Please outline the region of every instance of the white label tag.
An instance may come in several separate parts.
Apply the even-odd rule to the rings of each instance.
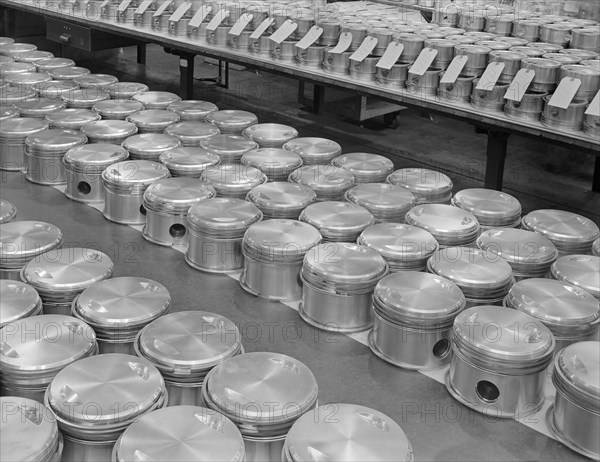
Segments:
[[[187,68],[188,66],[188,61],[184,59],[180,59],[180,67]]]
[[[110,3],[110,0],[105,0],[100,6],[100,10],[101,10],[105,7]]]
[[[211,31],[215,31],[217,28],[229,14],[229,11],[224,9],[220,9],[215,15],[206,27],[206,30]]]
[[[476,87],[477,90],[492,90],[496,84],[506,64],[502,62],[491,62],[487,67],[480,79]]]
[[[193,28],[198,28],[212,9],[211,7],[207,5],[203,5],[196,13],[190,21],[188,25],[188,27]]]
[[[232,27],[229,32],[229,34],[235,36],[239,36],[252,20],[253,19],[253,15],[249,13],[243,13],[240,17]]]
[[[128,8],[132,1],[133,0],[125,0],[119,5],[118,10],[119,12],[123,12]]]
[[[404,48],[403,44],[396,42],[390,42],[387,47],[386,50],[380,60],[377,62],[376,67],[389,70],[395,65],[398,59],[401,55]]]
[[[266,18],[255,30],[250,36],[250,39],[255,40],[257,39],[264,34],[264,33],[270,26],[274,21],[274,18]]]
[[[581,80],[576,78],[568,77],[564,77],[561,81],[558,86],[548,103],[549,106],[560,107],[558,108],[567,109],[571,103],[575,95],[581,84]]]
[[[153,2],[153,0],[146,0],[142,1],[135,13],[138,14],[143,14],[149,7]]]
[[[377,46],[378,40],[377,38],[371,36],[367,36],[363,41],[356,51],[350,56],[350,60],[358,62],[362,62],[374,49]]]
[[[178,21],[182,18],[184,14],[186,14],[188,10],[192,7],[192,3],[185,3],[181,5],[180,5],[168,20],[176,22]]]
[[[434,49],[428,47],[423,49],[411,67],[408,72],[415,75],[423,76],[430,66],[433,61],[437,55],[438,51]]]
[[[323,29],[317,25],[311,27],[311,28],[306,34],[295,46],[304,50],[316,42],[323,32]]]
[[[153,17],[157,17],[163,14],[170,5],[172,2],[172,0],[168,0],[161,4],[161,5],[153,15]]]
[[[600,91],[599,91],[589,105],[585,113],[585,114],[593,116],[600,117]]]
[[[505,99],[518,102],[522,101],[524,95],[532,81],[535,75],[535,71],[528,69],[520,69],[515,76],[515,77],[510,84],[504,96]]]
[[[350,46],[352,41],[352,37],[351,33],[347,32],[343,32],[340,36],[339,40],[337,44],[330,52],[336,54],[345,52]]]
[[[290,36],[296,29],[299,26],[291,20],[288,19],[268,38],[278,44],[279,44]]]
[[[453,59],[440,80],[440,83],[454,83],[457,79],[462,71],[468,60],[468,56],[464,55],[459,55]]]

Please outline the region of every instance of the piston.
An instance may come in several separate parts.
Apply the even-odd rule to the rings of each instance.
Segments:
[[[468,10],[459,13],[459,17],[458,26],[468,31],[484,31],[486,24],[486,18],[485,11],[469,11]]]
[[[380,58],[376,56],[367,56],[364,60],[360,61],[349,60],[349,73],[351,78],[359,81],[370,82],[375,79],[376,69],[376,65]]]
[[[146,134],[136,135],[128,137],[122,142],[122,146],[128,151],[130,159],[135,160],[141,160],[158,161],[161,154],[171,149],[181,147],[181,142],[176,138],[167,134],[147,133]]]
[[[140,330],[135,340],[134,348],[137,355],[150,361],[161,373],[165,380],[169,397],[168,406],[198,406],[202,404],[201,389],[206,374],[213,368],[224,361],[244,352],[240,333],[236,325],[229,319],[218,314],[201,311],[181,311],[166,315],[153,321]]]
[[[110,277],[113,270],[113,263],[107,255],[97,250],[84,248],[63,248],[56,250],[50,251],[28,262],[21,271],[21,280],[29,284],[36,289],[42,299],[44,314],[55,314],[70,315],[72,302],[76,296],[88,287]]]
[[[19,111],[13,106],[8,106],[0,105],[0,122],[3,122],[10,119],[18,118],[19,116]]]
[[[404,64],[394,64],[391,69],[387,69],[379,67],[377,67],[375,78],[375,81],[382,85],[389,86],[398,87],[404,87],[408,74],[408,69],[410,66],[410,64]]]
[[[576,29],[572,25],[564,24],[542,24],[540,30],[540,41],[560,45],[564,47],[568,46],[571,39],[571,34],[573,29]]]
[[[369,336],[369,345],[374,354],[385,361],[401,368],[417,370],[441,367],[449,363],[451,358],[451,346],[450,341],[452,325],[455,318],[465,307],[465,298],[458,286],[444,278],[426,273],[401,271],[387,276],[380,280],[373,293],[374,326]]]
[[[171,300],[170,292],[161,284],[150,279],[137,277],[120,277],[103,281],[87,288],[72,303],[72,315],[76,318],[80,319],[90,325],[96,333],[100,354],[114,353],[135,354],[133,345],[137,335],[145,326],[169,311]]]
[[[450,368],[446,375],[446,387],[452,396],[466,406],[478,412],[496,417],[514,418],[534,412],[542,406],[545,398],[544,391],[546,369],[552,360],[555,346],[555,342],[551,332],[543,324],[533,317],[521,312],[498,306],[476,306],[463,311],[455,318],[452,334],[452,345],[453,355]],[[511,325],[510,332],[503,327]]]
[[[77,90],[80,87],[76,83],[71,81],[57,80],[52,80],[52,81],[37,83],[33,85],[32,89],[38,93],[41,98],[47,98],[60,99],[64,95],[68,94],[73,91]]]
[[[509,86],[507,83],[497,83],[491,88],[487,87],[484,89],[476,89],[480,79],[475,79],[473,82],[473,88],[470,100],[471,104],[483,111],[498,112],[502,112],[504,107],[504,96]]]
[[[518,19],[514,21],[512,36],[524,39],[529,41],[534,42],[538,40],[540,35],[540,28],[542,24],[538,19]]]
[[[58,372],[71,363],[98,353],[98,346],[94,330],[87,324],[69,316],[61,315],[45,315],[29,317],[12,322],[0,330],[0,339],[2,343],[2,353],[0,357],[0,367],[2,371],[2,377],[0,381],[0,390],[3,396],[14,396],[43,402],[46,389]]]
[[[332,160],[332,165],[338,167],[348,170],[354,177],[357,183],[377,183],[384,182],[388,175],[392,173],[394,169],[393,162],[384,156],[368,153],[356,152],[342,155]]]
[[[453,183],[449,177],[443,173],[427,169],[417,168],[404,168],[395,171],[387,177],[386,182],[390,184],[400,186],[409,190],[415,196],[417,204],[436,203],[449,203],[452,196]]]
[[[553,333],[556,343],[555,352],[577,342],[595,339],[600,323],[600,303],[590,294],[584,290],[563,282],[545,278],[533,278],[517,282],[512,288],[504,301],[504,306],[518,310],[528,314],[539,320]]]
[[[137,127],[132,123],[121,120],[101,120],[88,123],[81,127],[81,132],[88,137],[89,143],[105,143],[119,145],[137,132]]]
[[[284,441],[288,431],[296,420],[317,406],[318,388],[315,377],[306,365],[291,357],[282,354],[265,352],[256,352],[236,356],[225,361],[211,370],[206,377],[202,389],[202,398],[207,407],[222,413],[236,424],[242,435],[245,445],[246,461],[251,462],[280,460]]]
[[[78,76],[73,78],[73,81],[79,85],[83,89],[91,88],[95,88],[107,90],[106,86],[107,87],[118,82],[118,78],[112,75],[104,74],[85,74],[87,75]]]
[[[347,23],[341,27],[341,33],[348,32],[352,35],[350,47],[348,49],[349,51],[353,51],[357,50],[367,36],[368,32],[367,27],[360,24],[351,24]]]
[[[425,47],[433,49],[437,51],[437,54],[429,67],[437,69],[445,70],[453,59],[455,52],[456,42],[448,39],[427,39],[424,43]]]
[[[549,94],[546,92],[527,91],[523,96],[521,101],[506,100],[504,108],[504,111],[507,116],[513,118],[533,120],[538,121],[542,112],[544,104],[544,98]]]
[[[28,136],[25,141],[25,149],[26,179],[31,182],[44,185],[49,185],[66,184],[66,174],[62,159],[65,153],[70,149],[87,143],[87,137],[82,133],[70,130],[56,129],[47,129]]]
[[[182,99],[177,95],[173,93],[160,91],[146,91],[134,95],[132,99],[142,103],[146,109],[165,110],[172,104],[179,102]]]
[[[475,76],[460,74],[454,83],[440,83],[437,92],[438,97],[443,100],[455,102],[464,101],[469,101],[472,92]],[[441,80],[445,72],[440,72],[440,80]]]
[[[600,300],[600,257],[596,256],[578,254],[576,255],[568,255],[560,257],[557,261],[553,263],[550,273],[553,278],[576,286],[587,291],[597,299]]]
[[[180,116],[181,121],[204,121],[210,113],[218,111],[218,107],[214,104],[206,101],[194,100],[183,100],[172,104],[167,107],[167,110],[174,112]]]
[[[528,47],[538,49],[545,52],[545,53],[558,52],[564,48],[563,46],[557,44],[542,42],[538,42],[534,41],[527,44]]]
[[[264,56],[269,56],[271,52],[273,42],[270,39],[268,35],[263,35],[255,39],[250,39],[249,50],[252,54]]]
[[[493,305],[500,305],[515,281],[512,272],[511,266],[503,259],[489,252],[470,247],[449,247],[438,251],[431,256],[427,263],[427,271],[446,278],[457,284],[465,296],[468,307],[484,304]]]
[[[150,7],[141,14],[134,12],[134,26],[136,27],[150,29],[152,26],[153,20],[153,16],[156,11]]]
[[[169,23],[169,19],[173,14],[169,12],[165,12],[157,16],[152,15],[152,30],[165,33],[168,31]]]
[[[293,20],[297,25],[296,30],[292,33],[291,37],[295,40],[299,40],[303,38],[315,24],[315,16],[312,12],[308,13],[302,13],[304,12],[298,14],[298,16],[294,17]]]
[[[406,223],[424,229],[432,234],[439,243],[442,248],[449,247],[467,245],[473,244],[477,238],[480,230],[480,226],[475,216],[469,212],[456,207],[444,204],[423,204],[413,207],[406,215]]]
[[[312,45],[304,49],[296,47],[296,63],[301,66],[319,69],[324,59],[326,47],[321,45]]]
[[[103,213],[108,220],[121,224],[142,225],[146,223],[145,209],[143,207],[143,195],[145,191],[153,182],[170,176],[169,170],[162,164],[145,160],[129,160],[114,164],[104,170],[102,174],[102,179],[105,190],[105,207]]]
[[[35,66],[38,72],[47,72],[52,69],[75,66],[75,62],[73,60],[66,58],[46,58],[35,61]]]
[[[410,64],[414,62],[424,48],[424,44],[427,37],[422,35],[401,33],[401,34],[394,35],[393,40],[403,45],[404,47],[402,53],[398,59],[398,63]]]
[[[288,181],[295,183],[302,184],[314,190],[317,195],[317,201],[340,201],[344,199],[344,195],[346,191],[354,186],[356,182],[352,174],[348,171],[344,169],[330,165],[316,164],[301,167],[290,174]]]
[[[318,41],[319,44],[326,46],[335,46],[338,40],[341,33],[342,23],[334,19],[326,19],[317,21],[317,25],[323,29],[323,32],[321,36]]]
[[[106,100],[95,104],[92,109],[94,111],[100,115],[105,120],[124,120],[131,114],[144,110],[144,106],[139,102],[131,100]]]
[[[496,34],[496,35],[501,37],[506,36],[510,36],[512,33],[515,16],[510,14],[505,15],[493,16],[486,16],[485,27],[485,31]]]
[[[354,203],[337,201],[324,201],[307,206],[299,216],[299,220],[315,227],[319,232],[323,238],[323,242],[355,242],[360,234],[367,228],[374,224],[375,220],[372,214],[365,208]]]
[[[11,43],[4,43],[0,45],[0,54],[7,56],[12,56],[16,53],[20,53],[29,51],[33,51],[37,50],[37,46],[32,44],[24,43],[14,43],[14,39],[10,39],[13,40]]]
[[[265,219],[276,219],[274,218],[293,220],[297,220],[302,211],[316,200],[316,195],[314,191],[306,186],[287,182],[270,182],[254,187],[247,195],[246,200],[253,204],[261,210]]]
[[[149,91],[149,87],[145,84],[134,82],[116,82],[107,85],[103,85],[104,89],[108,92],[112,99],[117,100],[127,100],[131,98],[137,94]]]
[[[333,159],[342,154],[342,147],[336,142],[325,138],[307,137],[302,137],[293,139],[283,145],[283,149],[295,152],[302,158],[303,164],[305,166],[317,164],[329,164]]]
[[[303,165],[301,157],[297,154],[293,152],[279,148],[259,148],[246,152],[241,159],[241,164],[253,167],[258,169],[266,175],[269,181],[286,181],[290,174],[295,170]]]
[[[596,256],[600,256],[600,238],[597,238],[592,245],[592,255]]]
[[[196,147],[178,147],[163,152],[159,157],[159,161],[167,167],[173,177],[184,177],[199,178],[206,169],[220,163],[220,159],[218,155],[213,154],[202,148]]]
[[[41,255],[58,247],[62,244],[63,236],[61,230],[57,227],[48,223],[37,221],[13,221],[8,223],[4,223],[0,225],[0,273],[1,279],[16,281],[20,281],[20,273],[23,267],[30,261],[39,261]]]
[[[227,42],[227,46],[234,49],[246,51],[249,50],[250,44],[252,43],[252,39],[250,37],[254,31],[248,30],[243,30],[239,36],[228,34]]]
[[[308,323],[320,329],[342,332],[355,332],[367,329],[373,325],[372,295],[377,282],[388,273],[388,265],[385,259],[375,251],[363,246],[349,243],[330,242],[313,247],[307,252],[302,266],[301,277],[303,283],[302,300],[299,310],[300,316]]]
[[[42,302],[37,291],[28,285],[19,281],[14,281],[3,279],[0,282],[0,333],[3,327],[11,323],[15,323],[28,317],[37,316],[42,314]]]
[[[72,108],[81,108],[90,109],[97,103],[101,101],[110,99],[110,95],[104,90],[97,88],[90,88],[86,89],[79,89],[60,96],[67,103],[67,107]]]
[[[574,29],[571,31],[572,37],[571,36],[570,46],[573,48],[588,50],[595,52],[600,52],[600,29],[597,27],[588,27],[590,28]]]
[[[505,64],[504,68],[501,73],[498,79],[498,83],[511,83],[520,69],[522,60],[527,58],[527,56],[518,52],[503,50],[490,51],[489,58],[489,62],[500,62]]]
[[[588,134],[589,136],[596,137],[600,135],[600,117],[590,114],[584,114],[583,129],[584,133]]]
[[[372,460],[389,461],[396,460],[410,462],[414,460],[411,444],[401,427],[389,417],[374,409],[354,404],[339,404],[335,403],[319,407],[299,418],[290,430],[286,438],[281,457],[282,462],[301,462],[309,460],[313,457],[315,447],[319,447],[319,452],[323,458],[330,460],[343,460],[347,455],[345,448],[352,447],[352,453],[357,455],[363,460]],[[330,421],[319,417],[326,414],[331,405],[336,409],[336,417]]]
[[[64,167],[66,173],[67,185],[65,191],[65,195],[72,200],[85,203],[104,203],[104,188],[101,180],[101,176],[104,169],[115,163],[123,161],[128,158],[128,153],[124,148],[110,144],[95,143],[81,146],[68,150],[63,158]]]
[[[165,135],[169,135],[180,141],[181,145],[187,147],[192,147],[199,146],[202,142],[220,134],[220,130],[214,125],[201,121],[186,121],[173,124],[168,127],[164,130]]]
[[[148,134],[152,133],[157,134],[163,133],[167,127],[180,121],[180,116],[174,112],[160,109],[148,109],[136,112],[128,116],[125,120],[136,125],[140,134]]]
[[[46,120],[50,125],[51,128],[73,130],[79,130],[88,123],[100,120],[100,115],[88,109],[68,108],[70,109],[63,109],[52,112],[46,116]]]
[[[225,47],[227,44],[228,36],[231,26],[221,25],[214,30],[206,30],[206,42],[210,45],[220,47]]]
[[[25,167],[25,141],[29,136],[40,132],[48,128],[48,123],[44,120],[40,119],[22,118],[12,118],[2,122],[0,129],[0,170],[9,171],[22,171]]]
[[[548,104],[551,98],[550,96],[544,96],[544,108],[540,118],[542,124],[546,126],[568,131],[579,131],[582,129],[585,110],[588,105],[588,100],[573,99],[566,110],[555,106],[551,106]]]
[[[592,100],[600,88],[600,70],[591,67],[579,65],[563,65],[560,71],[560,81],[564,78],[574,78],[579,79],[581,83],[574,97],[574,98],[582,100]]]
[[[334,48],[326,48],[324,51],[324,56],[322,66],[323,70],[328,73],[345,75],[349,73],[350,57],[352,52],[348,51],[340,53],[333,53],[330,51]]]
[[[298,132],[292,127],[285,125],[273,123],[263,123],[253,125],[243,130],[242,135],[255,142],[262,148],[281,148],[284,144],[293,139],[298,137]]]
[[[382,56],[386,50],[388,46],[392,41],[394,33],[391,29],[381,28],[376,28],[370,31],[369,35],[377,39],[377,46],[373,49],[372,54],[376,56]]]
[[[48,74],[55,80],[63,80],[72,81],[76,77],[90,74],[91,72],[89,69],[81,67],[71,66],[56,68],[48,70]]]
[[[443,5],[436,4],[432,14],[432,18],[431,22],[443,26],[454,27],[458,26],[459,21],[459,17],[461,9],[460,6],[456,6],[452,3],[448,3]]]
[[[582,49],[571,48],[565,49],[560,50],[558,54],[563,55],[569,56],[577,59],[584,60],[597,60],[599,56],[599,53],[592,51],[584,50]]]
[[[183,17],[177,21],[173,21],[169,20],[168,27],[168,33],[173,36],[180,37],[186,37],[188,33],[188,26],[191,18],[187,17]]]
[[[399,223],[403,223],[407,212],[415,205],[416,200],[413,194],[405,188],[396,185],[380,183],[362,183],[346,191],[345,196],[345,200],[362,206],[368,210],[374,217],[376,223],[394,222]]]
[[[267,176],[259,170],[253,167],[237,164],[219,164],[206,169],[203,173],[200,179],[204,182],[209,183],[214,187],[220,197],[228,197],[244,199],[249,191],[260,184],[267,182]]]
[[[520,203],[515,197],[503,192],[490,189],[476,188],[462,190],[455,194],[450,202],[455,206],[474,214],[480,224],[482,230],[497,228],[514,228],[519,227],[522,208]]]
[[[44,402],[50,409],[56,418],[65,441],[62,462],[73,462],[86,460],[109,461],[116,441],[126,428],[146,414],[166,406],[167,400],[166,385],[158,370],[147,360],[130,355],[118,354],[104,354],[83,359],[67,366],[56,375],[46,392]]]
[[[51,76],[49,74],[40,72],[25,72],[23,73],[18,73],[6,75],[3,80],[8,83],[10,86],[25,90],[32,90],[35,84],[48,82],[52,80]]]
[[[406,88],[409,93],[417,93],[423,96],[431,95],[435,95],[439,84],[440,74],[442,71],[439,69],[429,69],[422,76],[415,74],[409,72],[406,82]]]
[[[279,219],[273,219],[253,224],[246,232],[242,242],[242,250],[244,257],[244,269],[240,279],[240,284],[243,289],[256,296],[269,300],[290,301],[299,300],[302,296],[302,288],[299,277],[303,258],[308,250],[321,242],[321,236],[316,228],[309,224],[293,220]]]
[[[212,198],[190,208],[187,219],[189,234],[189,244],[185,259],[190,266],[203,271],[217,273],[225,273],[240,270],[244,265],[244,257],[242,253],[242,240],[246,231],[250,226],[263,218],[261,211],[254,205],[241,199],[227,198]]]
[[[222,135],[223,134],[232,134],[241,135],[244,130],[249,127],[258,123],[258,119],[256,115],[250,112],[237,110],[220,110],[212,112],[206,116],[206,121],[218,127]]]

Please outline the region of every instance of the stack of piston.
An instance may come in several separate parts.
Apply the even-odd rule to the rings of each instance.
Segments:
[[[495,255],[478,249],[467,247],[453,247],[440,250],[432,255],[427,262],[427,271],[434,274],[444,277],[457,284],[465,296],[468,307],[480,305],[500,305],[515,281],[513,276],[511,267],[506,261]]]
[[[471,213],[477,218],[482,230],[507,227],[514,228],[519,226],[521,222],[521,205],[517,199],[510,195],[505,193],[489,189],[472,188],[459,191],[453,196],[451,204]]]
[[[6,279],[0,279],[0,329],[10,323],[18,321],[25,318],[42,314],[42,303],[38,293],[33,288],[26,284],[18,281],[13,281]]]
[[[107,255],[97,250],[86,248],[62,248],[41,255],[24,266],[21,272],[21,279],[36,289],[42,299],[44,314],[59,314],[70,315],[72,302],[77,296],[87,288],[99,282],[111,277],[113,269],[113,263]]]
[[[48,124],[45,120],[25,118],[16,118],[4,120],[0,129],[0,170],[11,171],[19,171],[24,168],[25,154],[25,141],[29,136],[42,131],[48,128]]]
[[[368,210],[374,217],[377,223],[393,222],[398,223],[403,223],[407,212],[415,205],[416,200],[413,194],[403,187],[390,184],[378,183],[362,183],[348,190],[345,194],[346,201],[360,205]]]
[[[303,166],[303,162],[299,155],[293,152],[279,148],[259,148],[246,152],[241,159],[242,164],[257,168],[267,176],[268,180],[273,182],[286,181],[290,174],[295,170]]]
[[[381,223],[368,227],[358,238],[357,243],[376,251],[387,261],[390,272],[407,271],[425,271],[428,259],[439,249],[439,245],[433,236],[426,230],[409,225],[397,223]]]
[[[173,177],[183,177],[200,178],[203,172],[208,168],[219,164],[221,161],[218,155],[213,154],[202,148],[190,147],[180,147],[167,150],[160,155],[159,161],[167,167]]]
[[[366,153],[356,152],[342,155],[332,160],[332,165],[348,170],[354,177],[357,183],[380,183],[385,182],[386,178],[393,172],[394,168],[393,162],[386,157],[374,154]]]
[[[244,199],[249,192],[255,187],[259,185],[267,182],[267,176],[259,170],[253,167],[237,164],[220,164],[206,168],[201,176],[200,180],[211,185],[216,190],[219,197],[226,197]]]
[[[460,246],[473,244],[479,234],[480,226],[474,215],[469,212],[453,206],[442,204],[424,204],[413,207],[406,215],[406,223],[415,226],[422,228],[431,233],[439,243],[442,248],[447,247]]]
[[[445,204],[451,201],[453,184],[449,177],[443,173],[427,169],[417,168],[405,168],[396,171],[388,176],[386,180],[387,183],[403,187],[409,190],[415,197],[418,204],[437,203]]]
[[[20,280],[20,273],[23,267],[32,260],[39,261],[42,255],[55,249],[61,245],[63,240],[63,236],[61,230],[57,227],[49,223],[36,221],[14,221],[7,223],[0,224],[0,278],[16,281]]]
[[[373,215],[365,208],[359,205],[347,202],[335,201],[326,201],[310,205],[303,210],[299,217],[300,221],[307,223],[315,227],[320,233],[324,241],[347,242],[355,242],[361,233],[375,222]]]
[[[222,163],[239,163],[244,154],[258,148],[258,144],[251,140],[243,136],[227,134],[218,135],[212,136],[204,140],[200,141],[200,146],[208,152],[219,157]]]
[[[17,396],[43,402],[46,389],[58,372],[71,363],[98,353],[95,331],[87,324],[69,316],[61,315],[44,315],[30,317],[16,321],[0,329],[0,339],[2,343],[2,355],[0,355],[0,368],[2,375],[0,382],[0,389],[3,396]]]
[[[240,278],[240,283],[243,289],[259,297],[271,300],[283,300],[288,301],[299,300],[302,296],[302,289],[299,278],[302,262],[308,250],[320,243],[322,239],[321,235],[317,229],[309,224],[294,220],[272,219],[253,224],[245,233],[242,243],[242,250],[244,257],[244,270]]]
[[[137,355],[150,361],[158,369],[165,380],[169,395],[168,406],[201,405],[201,388],[205,377],[210,370],[224,361],[243,352],[240,333],[236,325],[226,317],[217,314],[201,311],[182,311],[164,316],[151,322],[139,332],[135,340],[134,348]]]
[[[451,329],[454,319],[465,307],[465,297],[457,285],[441,277],[421,272],[399,272],[380,279],[373,294],[374,325],[369,337],[369,346],[377,356],[390,363],[403,368],[412,369],[423,369],[440,367],[450,362],[451,347],[450,343]]]
[[[314,191],[306,186],[287,182],[269,182],[253,188],[247,195],[246,199],[261,210],[265,219],[278,218],[296,220],[304,209],[311,204],[316,201],[316,195]]]
[[[313,165],[306,165],[296,170],[290,174],[288,181],[306,186],[314,190],[317,195],[317,201],[343,201],[346,191],[355,185],[355,181],[354,177],[351,173],[344,169],[330,165],[315,164]]]
[[[600,256],[578,255],[569,255],[558,258],[552,265],[550,272],[551,278],[574,285],[587,291],[597,299],[600,300]]]
[[[100,353],[114,353],[135,354],[133,344],[138,333],[142,328],[154,320],[168,312],[170,305],[171,297],[167,289],[161,284],[150,279],[135,277],[121,277],[102,281],[84,290],[72,303],[72,315],[88,323],[96,332]]]
[[[135,160],[158,161],[161,155],[166,151],[176,148],[181,147],[181,142],[176,138],[166,134],[147,133],[128,137],[122,142],[122,146],[128,151],[130,159]]]

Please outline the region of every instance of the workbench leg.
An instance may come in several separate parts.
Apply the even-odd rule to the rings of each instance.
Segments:
[[[484,186],[489,189],[502,190],[503,177],[509,134],[505,132],[496,131],[488,129],[487,156],[486,169]]]
[[[600,156],[595,156],[595,163],[593,176],[592,191],[596,192],[600,192]]]
[[[313,90],[313,98],[312,111],[320,116],[323,112],[324,103],[325,95],[325,87],[315,84]]]
[[[180,87],[183,94],[183,99],[193,99],[194,88],[194,61],[195,55],[189,54],[181,54],[180,57]]]
[[[146,44],[141,44],[137,45],[137,63],[142,65],[146,65]]]

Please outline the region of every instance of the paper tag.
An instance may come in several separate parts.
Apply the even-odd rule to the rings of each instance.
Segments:
[[[440,83],[454,83],[457,79],[462,71],[468,60],[468,55],[459,55],[453,59],[441,78]]]
[[[188,66],[188,61],[185,59],[180,59],[180,67],[187,68]]]
[[[182,18],[184,14],[186,14],[188,10],[192,7],[192,3],[183,3],[183,4],[179,6],[169,19],[171,21],[177,22],[178,21]]]
[[[217,28],[229,14],[229,11],[224,9],[220,9],[215,15],[206,27],[206,30],[211,31],[215,31]]]
[[[403,44],[396,42],[390,42],[387,47],[386,50],[378,62],[377,61],[376,67],[389,70],[395,65],[398,59],[401,55],[404,48]]]
[[[438,51],[434,49],[428,47],[423,49],[415,61],[412,66],[408,71],[409,73],[418,75],[423,76],[430,66],[437,55]]]
[[[135,13],[136,14],[143,14],[149,7],[155,1],[153,0],[146,0],[142,1]]]
[[[337,44],[330,52],[336,54],[345,52],[350,46],[352,41],[352,34],[348,32],[343,32],[340,36],[339,40]]]
[[[232,27],[229,32],[229,34],[235,36],[239,36],[252,20],[254,16],[250,13],[243,13],[240,17]]]
[[[274,21],[274,18],[266,18],[255,30],[250,36],[250,39],[255,40],[259,38],[270,26]]]
[[[103,1],[100,5],[100,10],[101,10],[105,7],[110,3],[110,0],[107,0]]]
[[[123,12],[128,8],[132,1],[133,0],[123,0],[119,6],[117,11],[122,12]]]
[[[316,42],[323,32],[323,29],[317,25],[311,27],[311,28],[306,34],[295,46],[304,50]]]
[[[367,36],[363,41],[356,51],[351,55],[349,59],[358,62],[362,62],[374,49],[377,46],[378,40],[377,38],[371,36]]]
[[[568,108],[581,84],[581,80],[576,78],[568,77],[564,77],[561,81],[548,103],[548,105],[564,109]]]
[[[193,28],[198,28],[212,9],[212,7],[208,5],[203,5],[196,13],[193,17],[188,24],[188,27]]]
[[[585,113],[585,114],[593,116],[600,117],[600,91],[599,91],[589,105]]]
[[[535,71],[528,69],[520,69],[515,76],[515,77],[510,84],[504,96],[505,99],[518,102],[522,101],[524,95],[533,79],[535,75]]]
[[[157,17],[163,14],[170,5],[172,2],[172,0],[168,0],[161,4],[161,5],[153,15],[153,17]]]
[[[288,19],[268,38],[278,44],[279,44],[286,39],[297,29],[298,25],[292,21],[293,20]]]
[[[491,62],[487,67],[480,79],[476,87],[477,90],[492,90],[496,84],[506,64],[502,62]]]

